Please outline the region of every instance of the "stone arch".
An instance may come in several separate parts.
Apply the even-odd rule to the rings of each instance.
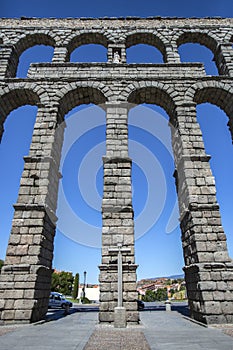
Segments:
[[[198,83],[192,86],[186,93],[186,100],[191,100],[199,104],[207,102],[217,106],[223,110],[229,118],[228,124],[232,137],[233,141],[233,103],[232,105],[233,97],[233,89],[230,85],[226,83],[216,82],[210,81],[212,82],[208,82]]]
[[[93,32],[88,32],[79,34],[75,34],[72,38],[71,37],[68,43],[67,41],[67,54],[66,61],[69,61],[71,53],[77,48],[82,45],[89,44],[97,44],[102,45],[107,48],[108,44],[108,41],[107,36],[99,32],[95,32],[91,31]]]
[[[40,102],[40,98],[38,94],[33,90],[29,88],[20,88],[16,87],[13,89],[6,89],[9,91],[3,91],[3,93],[0,93],[0,109],[3,121],[3,123],[5,119],[10,112],[17,108],[27,104],[32,105],[38,105]]]
[[[233,88],[228,84],[215,81],[210,81],[208,82],[200,82],[193,85],[188,89],[185,95],[185,101],[195,102],[198,104],[208,102],[218,106],[227,114],[229,118],[233,118],[233,103],[232,105],[233,97]]]
[[[102,90],[103,86],[94,86],[82,85],[78,86],[75,84],[70,84],[69,89],[65,88],[61,90],[62,97],[60,99],[58,103],[59,103],[59,110],[60,114],[64,116],[66,114],[75,107],[82,104],[87,104],[92,103],[97,104],[101,104],[105,103],[108,99],[105,94]]]
[[[43,33],[34,33],[30,34],[27,34],[20,37],[14,44],[14,45],[10,59],[6,76],[11,77],[15,77],[19,60],[20,55],[26,50],[36,45],[45,45],[54,47],[56,46],[56,42],[54,38],[50,35]]]
[[[217,48],[219,39],[213,34],[208,33],[199,31],[184,31],[177,37],[176,42],[178,47],[183,44],[188,43],[198,43],[205,46],[210,49],[213,53],[214,55]]]
[[[4,123],[8,115],[15,109],[22,106],[27,105],[33,105],[38,106],[41,104],[46,105],[49,99],[48,94],[37,86],[38,87],[33,87],[29,84],[25,84],[24,87],[15,84],[4,89],[0,90],[0,116],[1,114],[0,122],[0,140],[4,130]]]
[[[21,37],[14,45],[15,49],[16,49],[18,54],[22,54],[22,52],[31,47],[35,45],[47,45],[55,47],[56,43],[55,39],[50,35],[44,33],[40,33],[36,32],[38,33],[27,34]]]
[[[155,104],[163,108],[167,113],[171,119],[174,117],[175,113],[176,106],[175,101],[175,95],[173,90],[167,86],[163,84],[157,83],[159,84],[152,84],[145,83],[141,84],[135,85],[133,89],[129,93],[128,98],[128,102],[138,104],[147,103],[151,104]]]
[[[218,53],[217,52],[219,41],[220,40],[215,34],[207,32],[195,31],[183,31],[178,37],[177,35],[176,42],[177,48],[183,44],[190,43],[197,43],[204,46],[210,50],[213,54],[216,65],[219,72],[220,72],[220,68],[217,59],[215,59]]]
[[[128,48],[134,45],[141,44],[145,44],[153,46],[157,48],[161,53],[165,63],[166,61],[166,49],[164,41],[164,39],[162,38],[156,33],[144,31],[135,31],[137,32],[132,32],[127,35],[125,43],[126,44],[126,48]]]

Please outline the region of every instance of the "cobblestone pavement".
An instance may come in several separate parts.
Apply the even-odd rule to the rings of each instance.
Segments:
[[[85,350],[94,350],[92,349],[99,350],[150,350],[149,345],[142,331],[133,329],[113,329],[109,330],[107,326],[106,328],[100,329],[95,330],[84,349]]]

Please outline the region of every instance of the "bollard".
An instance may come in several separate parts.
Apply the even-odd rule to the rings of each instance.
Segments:
[[[68,303],[66,305],[65,303],[64,310],[64,315],[68,315],[69,313],[70,307]]]
[[[166,300],[165,303],[166,311],[171,311],[171,301],[170,300]]]

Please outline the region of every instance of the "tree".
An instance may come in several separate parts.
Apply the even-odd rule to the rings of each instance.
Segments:
[[[165,285],[171,285],[172,283],[171,279],[168,279],[165,281]]]
[[[56,292],[58,292],[59,288],[59,274],[54,272],[52,274],[51,287],[51,291]]]
[[[171,287],[170,292],[170,293],[172,297],[175,293],[175,290],[172,288]]]
[[[156,296],[155,292],[151,290],[147,290],[145,294],[142,298],[143,301],[147,302],[151,302],[156,300]]]
[[[73,281],[74,278],[72,273],[71,272],[67,272],[63,271],[58,273],[53,272],[52,277],[51,290],[57,292],[67,295],[71,294],[72,287]]]
[[[79,288],[79,273],[76,273],[74,280],[74,284],[72,293],[73,299],[77,299]]]
[[[4,264],[4,261],[0,259],[0,273],[1,271],[1,270]]]
[[[167,288],[160,288],[155,292],[156,298],[156,300],[160,301],[168,299],[167,298]]]

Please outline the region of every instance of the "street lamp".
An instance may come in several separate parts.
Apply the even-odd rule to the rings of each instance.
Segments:
[[[85,299],[85,292],[86,280],[86,276],[87,272],[85,270],[84,272],[84,279],[83,292],[83,299]]]

